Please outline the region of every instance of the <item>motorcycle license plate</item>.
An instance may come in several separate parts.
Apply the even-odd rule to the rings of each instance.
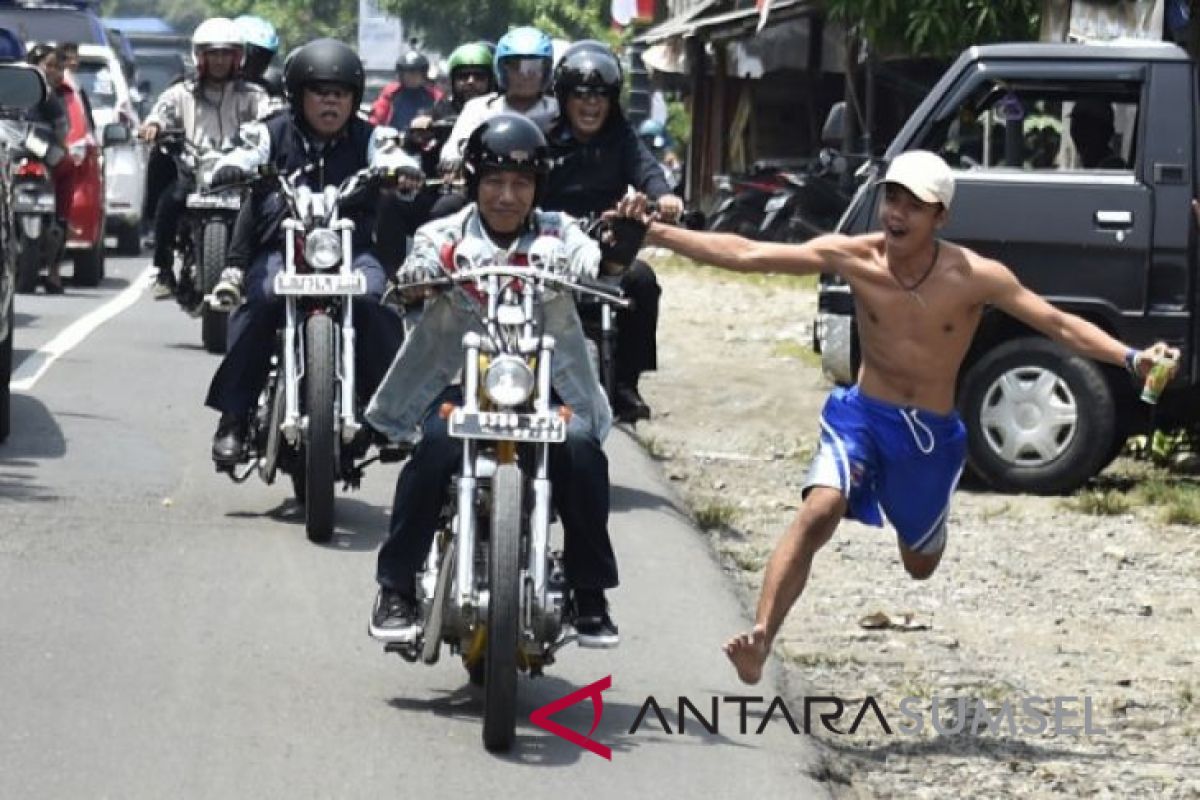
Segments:
[[[448,423],[449,434],[457,438],[529,442],[563,442],[566,437],[566,422],[557,415],[543,415],[506,412],[466,412],[460,408],[451,413]]]
[[[367,289],[365,276],[359,271],[349,275],[335,274],[278,274],[275,279],[274,288],[277,295],[329,296],[366,294]]]
[[[207,209],[230,210],[239,210],[241,205],[241,199],[238,195],[222,194],[203,195],[193,194],[188,196],[186,203],[187,208],[202,210]]]
[[[782,195],[773,197],[767,201],[765,208],[766,212],[775,212],[783,208],[787,203],[789,198],[785,195]]]

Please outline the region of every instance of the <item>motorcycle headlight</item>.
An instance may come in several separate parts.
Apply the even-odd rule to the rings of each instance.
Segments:
[[[515,356],[498,356],[488,367],[484,381],[484,388],[487,395],[491,400],[501,406],[511,407],[525,402],[532,393],[535,381],[534,373],[525,361]]]
[[[324,228],[311,231],[305,239],[305,257],[308,263],[313,269],[322,270],[328,270],[337,266],[342,261],[342,250],[340,238],[336,232]]]

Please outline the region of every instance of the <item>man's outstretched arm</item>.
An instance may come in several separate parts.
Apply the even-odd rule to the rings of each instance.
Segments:
[[[817,237],[801,245],[754,241],[732,234],[694,231],[654,221],[647,212],[648,205],[644,196],[639,194],[626,197],[618,205],[616,214],[648,222],[645,245],[664,247],[699,262],[741,272],[805,275],[823,272],[836,273],[853,255],[858,243],[853,238],[834,234]]]
[[[1100,362],[1127,367],[1144,378],[1156,361],[1169,354],[1177,359],[1179,353],[1161,342],[1141,351],[1137,351],[1111,336],[1098,326],[1079,316],[1060,310],[1021,283],[1008,269],[998,262],[988,261],[982,265],[981,273],[989,285],[988,302],[1076,353]]]

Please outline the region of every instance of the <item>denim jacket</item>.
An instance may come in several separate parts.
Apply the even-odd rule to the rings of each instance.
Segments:
[[[473,298],[457,287],[432,301],[397,355],[365,411],[369,424],[392,439],[414,442],[420,439],[419,427],[429,407],[444,389],[453,384],[464,362],[462,338],[467,331],[483,332]],[[543,305],[545,332],[555,337],[551,381],[555,392],[575,412],[571,421],[602,443],[612,425],[611,409],[589,357],[585,336],[571,294],[563,292],[546,292]],[[423,225],[415,236],[413,249],[399,273],[404,281],[442,274],[440,263],[442,250],[469,235],[491,244],[480,223],[474,203],[458,213]],[[569,272],[594,278],[600,261],[600,249],[569,216],[560,213],[534,211],[532,229],[522,236],[515,252],[524,253],[537,236],[554,236],[564,241]]]

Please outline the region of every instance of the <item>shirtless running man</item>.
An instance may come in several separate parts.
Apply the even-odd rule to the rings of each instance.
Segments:
[[[966,459],[965,429],[954,410],[956,378],[986,305],[994,306],[1082,356],[1127,368],[1141,377],[1170,349],[1161,342],[1142,352],[1129,348],[1086,320],[1059,310],[1021,284],[1004,264],[938,238],[954,194],[954,176],[943,160],[932,153],[914,150],[894,158],[886,174],[879,218],[882,231],[859,236],[825,235],[798,246],[752,241],[733,235],[695,232],[650,221],[644,196],[624,198],[616,213],[649,222],[645,244],[665,247],[697,261],[737,271],[792,274],[837,273],[850,284],[855,297],[862,361],[856,387],[834,389],[822,412],[820,444],[805,485],[803,505],[777,545],[767,565],[753,629],[730,639],[723,647],[744,683],[757,683],[781,623],[806,586],[814,554],[829,541],[844,516],[880,527],[882,511],[896,528],[901,559],[907,572],[918,581],[932,576],[944,552],[949,503]]]

